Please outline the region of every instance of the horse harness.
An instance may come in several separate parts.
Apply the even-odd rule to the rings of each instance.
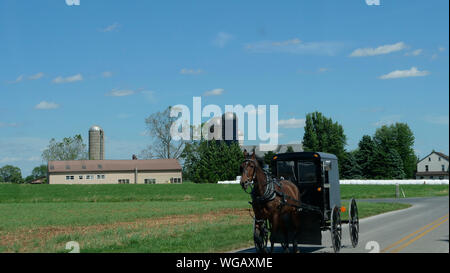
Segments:
[[[256,191],[256,187],[252,187],[250,194],[253,201],[249,202],[252,206],[255,202],[260,205],[263,205],[273,200],[278,196],[281,197],[281,202],[278,207],[280,210],[283,206],[288,205],[294,207],[299,211],[306,210],[318,212],[322,215],[322,211],[318,207],[305,204],[301,203],[301,201],[294,198],[289,195],[285,194],[282,190],[282,184],[280,179],[275,178],[271,178],[267,171],[263,170],[266,177],[266,185],[261,185],[266,187],[264,192],[262,196],[258,196]],[[255,185],[256,169],[251,180],[244,183],[246,185]],[[247,159],[243,162],[252,162],[256,165],[256,161],[251,159]],[[288,199],[298,204],[291,204],[287,203]],[[254,219],[258,222],[260,222],[264,220]],[[280,190],[275,189],[276,184]],[[245,168],[245,172],[247,176],[247,171]],[[255,186],[261,186],[260,184]]]
[[[256,187],[252,187],[250,194],[252,198],[252,202],[249,203],[253,204],[255,202],[260,204],[264,204],[274,200],[277,196],[281,196],[281,203],[279,207],[281,209],[284,205],[288,204],[286,199],[289,199],[300,204],[300,200],[295,199],[281,191],[282,187],[281,180],[275,178],[271,178],[267,171],[263,170],[266,177],[266,181],[267,181],[265,185],[256,185],[259,186],[265,186],[265,190],[262,196],[257,196]],[[251,181],[247,181],[243,184],[248,185],[255,185],[256,171],[255,169]],[[256,163],[253,159],[247,159],[243,162],[251,162]],[[274,189],[276,184],[280,190]],[[245,168],[245,172],[247,175],[247,171]]]

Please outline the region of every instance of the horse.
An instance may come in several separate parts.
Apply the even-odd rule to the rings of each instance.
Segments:
[[[255,150],[250,157],[245,149],[244,154],[245,159],[241,166],[241,177],[240,184],[246,193],[249,186],[254,187],[251,191],[252,202],[251,202],[255,217],[255,231],[261,232],[267,219],[269,224],[271,247],[271,252],[273,252],[274,244],[273,234],[282,232],[284,240],[283,248],[285,252],[289,252],[289,218],[294,225],[295,230],[292,243],[294,253],[297,253],[297,235],[300,225],[300,219],[298,209],[301,203],[299,190],[291,181],[287,180],[276,181],[275,179],[271,179],[267,173],[262,168],[262,161],[256,158]],[[265,247],[262,251],[266,251]]]

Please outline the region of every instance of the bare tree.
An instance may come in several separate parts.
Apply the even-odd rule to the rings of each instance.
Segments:
[[[42,158],[45,162],[53,160],[74,160],[87,159],[88,157],[87,149],[80,134],[73,137],[67,137],[62,140],[62,142],[57,142],[53,137],[50,141],[48,147],[44,150],[42,154]]]
[[[183,141],[175,141],[172,137],[170,131],[173,122],[175,122],[177,118],[175,117],[170,117],[170,107],[162,112],[157,112],[152,114],[147,118],[146,118],[145,122],[149,131],[149,134],[153,142],[145,149],[140,153],[139,157],[144,159],[159,158],[174,158],[178,159],[183,151],[184,143]]]

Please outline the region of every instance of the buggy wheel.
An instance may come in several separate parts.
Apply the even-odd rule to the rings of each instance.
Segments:
[[[253,230],[254,234],[253,235],[255,247],[257,253],[267,253],[268,233],[267,225],[266,221],[261,221],[257,227],[257,222],[255,218],[253,225]]]
[[[336,206],[334,206],[334,207],[331,214],[331,220],[330,231],[331,235],[332,245],[333,248],[335,253],[339,252],[341,247],[342,229],[340,214],[340,209]]]
[[[358,245],[359,233],[359,222],[358,211],[356,202],[354,198],[352,198],[349,205],[349,225],[350,237],[352,244],[353,247],[356,247]]]

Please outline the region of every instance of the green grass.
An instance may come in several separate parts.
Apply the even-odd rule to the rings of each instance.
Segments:
[[[389,198],[395,198],[396,186],[394,185],[341,185],[341,199],[349,199],[354,196],[357,199]],[[421,197],[444,196],[449,196],[449,185],[400,185],[400,187],[404,192],[406,197]],[[402,194],[400,191],[400,197]]]
[[[139,185],[32,185],[0,184],[0,203],[24,203],[47,202],[119,202],[142,201],[232,201],[248,200],[248,196],[239,185],[225,185],[185,183],[187,184]],[[375,198],[391,198],[395,197],[395,185],[341,185],[341,199],[348,199],[354,196],[356,199]],[[401,186],[407,197],[448,196],[449,192],[449,185],[403,185]]]
[[[0,184],[0,203],[19,203],[42,202],[119,202],[142,201],[182,201],[187,200],[194,201],[213,200],[217,201],[232,200],[242,200],[249,197],[239,185],[196,184],[192,183],[184,184],[167,184],[145,185],[52,185]]]
[[[173,215],[179,215],[202,214],[230,209],[242,209],[249,208],[248,202],[243,201],[222,201],[218,202],[210,201],[185,201],[121,202],[83,203],[84,202],[50,203],[14,203],[0,204],[0,231],[10,231],[20,228],[29,229],[44,226],[81,226],[101,224],[107,224],[119,222],[129,222],[140,219],[157,218]]]
[[[64,245],[69,241],[79,241],[82,252],[221,252],[247,246],[252,244],[252,219],[247,212],[249,197],[238,185],[201,185],[189,183],[178,185],[16,185],[12,184],[0,185],[0,252],[67,252]],[[396,188],[392,186],[384,186],[342,185],[341,190],[342,199],[348,199],[353,196],[358,199],[367,198],[393,197]],[[406,208],[408,204],[357,202],[360,218],[366,217],[389,211]],[[448,195],[448,186],[415,185],[403,187],[408,197],[420,196]],[[346,213],[342,213],[342,218],[346,219]]]

